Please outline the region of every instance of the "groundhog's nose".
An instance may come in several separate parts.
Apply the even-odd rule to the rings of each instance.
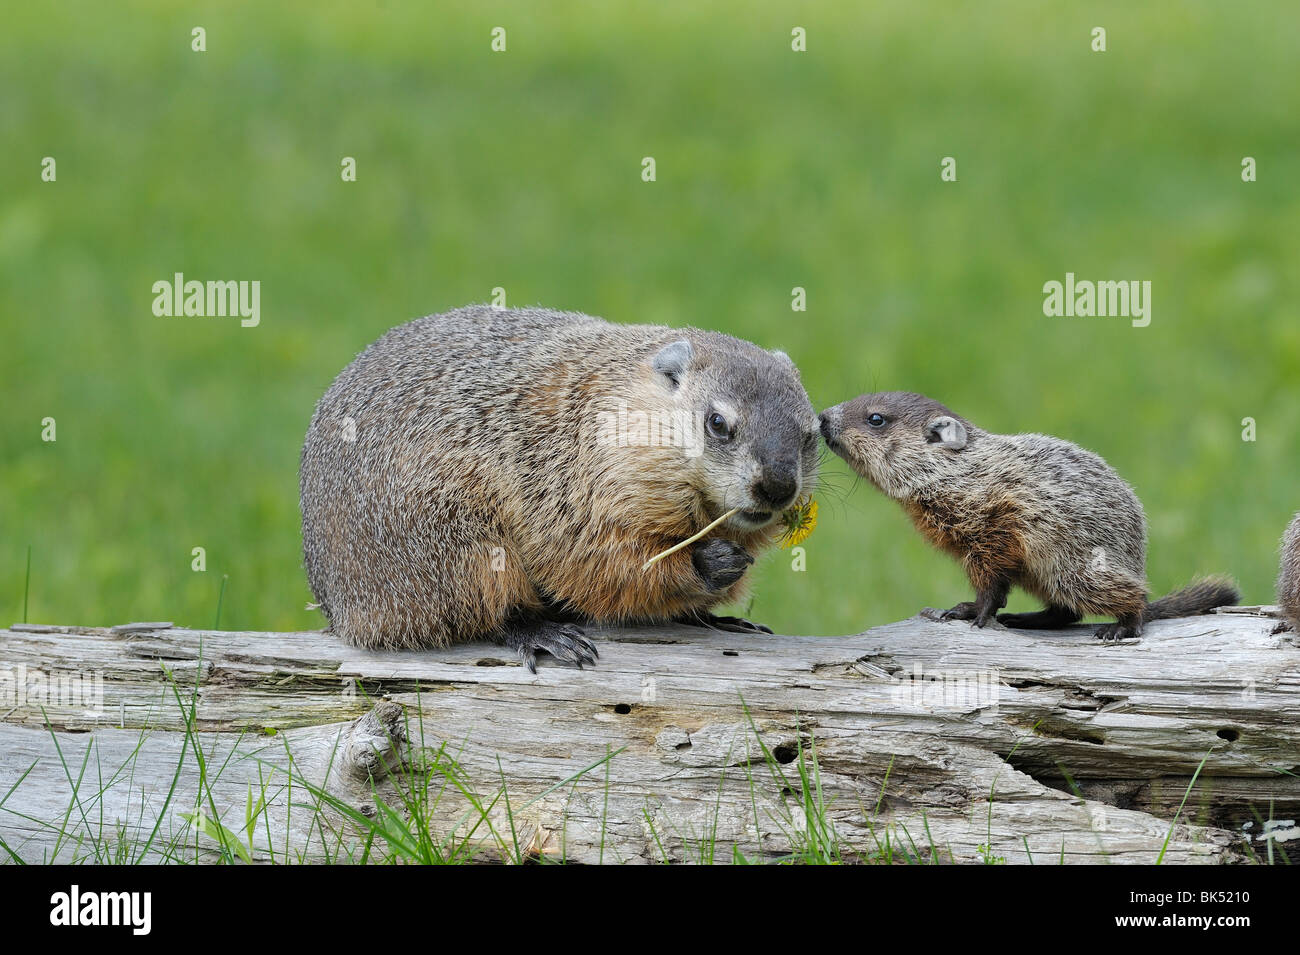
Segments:
[[[783,510],[792,503],[798,490],[798,482],[793,473],[779,471],[766,473],[754,486],[754,493],[757,499],[775,511]]]
[[[834,437],[834,427],[832,423],[828,412],[822,412],[819,416],[819,425],[821,434],[827,441],[831,441]]]

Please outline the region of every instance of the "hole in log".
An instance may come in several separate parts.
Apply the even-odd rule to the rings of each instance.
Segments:
[[[723,655],[730,656],[738,656],[740,652],[733,650],[723,650]]]
[[[679,751],[689,749],[692,747],[692,743],[689,740],[685,742],[675,745],[675,749]]]
[[[483,667],[507,666],[512,665],[505,661],[493,658],[484,658],[477,661],[476,666]]]
[[[1105,745],[1105,737],[1102,732],[1088,728],[1080,723],[1067,718],[1063,719],[1043,718],[1030,728],[1036,735],[1049,738],[1061,739],[1097,745]]]
[[[614,712],[617,714],[629,714],[631,711],[631,707],[629,704],[621,703],[614,706]]]
[[[773,756],[779,764],[788,764],[792,762],[797,758],[798,752],[798,748],[793,744],[780,744],[772,750]]]
[[[1240,731],[1230,728],[1223,728],[1217,731],[1216,736],[1229,742],[1236,742],[1240,737]]]

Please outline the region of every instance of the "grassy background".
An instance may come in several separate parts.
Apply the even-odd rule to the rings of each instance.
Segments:
[[[222,574],[229,575],[222,625],[267,630],[318,627],[299,558],[296,455],[316,397],[359,349],[395,323],[506,291],[511,304],[540,303],[630,321],[709,326],[791,352],[819,408],[876,387],[926,391],[992,430],[1054,432],[1100,452],[1139,490],[1151,521],[1150,582],[1162,592],[1200,571],[1233,571],[1252,602],[1271,599],[1278,536],[1298,507],[1300,301],[1300,91],[1293,67],[1300,8],[1277,3],[1094,3],[1089,11],[1026,0],[979,4],[667,3],[370,4],[63,4],[14,7],[0,36],[0,381],[0,617],[21,619],[26,545],[33,545],[31,620],[95,625],[158,618],[211,626]],[[967,597],[960,569],[923,544],[894,505],[851,477],[832,461],[805,573],[793,573],[783,552],[762,562],[752,615],[781,630],[846,633]],[[1041,286],[1069,270],[1083,278],[1152,280],[1153,323],[1043,317]],[[195,279],[260,279],[262,323],[153,317],[151,285],[178,270]],[[489,30],[507,27],[508,53],[489,52]],[[940,182],[941,157],[957,157],[959,182]],[[791,26],[807,28],[809,52],[790,52]],[[1109,52],[1091,53],[1089,30],[1108,28]],[[342,156],[357,157],[359,182],[340,182]],[[208,53],[190,52],[192,26],[207,28]],[[1258,159],[1259,182],[1240,181],[1242,156]],[[808,288],[808,312],[791,313],[790,289]],[[57,158],[58,182],[40,182],[41,157]],[[641,157],[657,159],[658,182],[640,181]],[[190,571],[192,547],[207,548],[207,573]],[[39,440],[43,417],[57,419],[57,443]],[[1258,421],[1258,441],[1241,439],[1245,416]]]

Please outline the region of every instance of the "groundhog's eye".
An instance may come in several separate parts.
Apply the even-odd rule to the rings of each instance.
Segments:
[[[867,422],[871,427],[878,428],[882,427],[886,421],[885,417],[879,413],[873,413],[867,416]]]
[[[731,431],[725,418],[717,412],[710,413],[706,420],[706,426],[709,434],[715,438],[725,440],[731,438]]]

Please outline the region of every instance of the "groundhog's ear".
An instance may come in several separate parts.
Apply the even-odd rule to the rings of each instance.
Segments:
[[[799,372],[798,368],[788,354],[781,350],[773,350],[769,353],[774,357],[787,366],[794,374],[796,378],[799,378]]]
[[[686,340],[680,340],[666,345],[654,356],[653,365],[656,372],[662,374],[670,380],[674,388],[678,386],[693,356],[693,348],[690,342]]]
[[[967,430],[961,422],[950,416],[939,416],[930,421],[927,432],[927,443],[938,443],[943,448],[954,450],[961,450],[966,446],[968,439]]]

